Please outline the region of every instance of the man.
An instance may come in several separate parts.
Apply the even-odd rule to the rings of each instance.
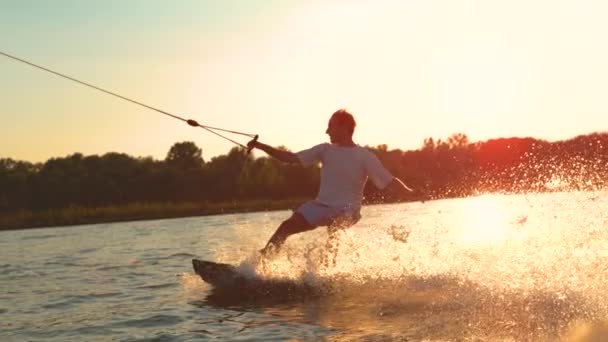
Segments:
[[[261,251],[262,255],[274,254],[279,250],[289,236],[295,234],[311,230],[321,226],[327,226],[331,238],[337,230],[353,226],[360,218],[360,211],[365,183],[369,177],[379,189],[385,189],[393,193],[404,195],[414,192],[397,178],[391,175],[372,152],[354,143],[352,138],[356,124],[353,116],[344,109],[340,109],[331,115],[326,132],[330,138],[330,144],[324,143],[296,153],[280,150],[252,139],[248,144],[248,148],[256,148],[283,162],[300,164],[305,167],[310,166],[318,162],[322,163],[320,189],[316,199],[305,203],[295,210],[291,217],[281,224]]]

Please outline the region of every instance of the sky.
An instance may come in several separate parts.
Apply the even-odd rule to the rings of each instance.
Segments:
[[[325,131],[330,114],[344,107],[358,120],[354,140],[361,145],[387,144],[390,149],[420,149],[425,138],[445,139],[453,133],[465,133],[472,142],[502,137],[531,137],[553,141],[608,129],[608,20],[608,2],[585,0],[359,0],[129,0],[0,0],[0,50],[185,118],[192,118],[202,124],[260,135],[260,141],[297,151],[328,140]],[[38,162],[79,152],[87,155],[117,152],[163,159],[174,142],[193,141],[202,149],[205,160],[228,152],[234,144],[174,119],[0,56],[0,157]],[[235,136],[244,144],[248,138]]]

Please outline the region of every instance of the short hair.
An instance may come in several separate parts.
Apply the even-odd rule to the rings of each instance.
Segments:
[[[349,129],[351,136],[354,132],[354,130],[356,126],[356,122],[352,114],[350,113],[345,109],[340,109],[333,113],[331,119],[335,120],[339,125],[343,125],[347,127]]]

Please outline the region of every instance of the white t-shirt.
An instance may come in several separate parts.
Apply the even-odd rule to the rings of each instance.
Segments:
[[[351,206],[360,207],[365,183],[369,177],[378,188],[383,189],[394,179],[393,175],[386,169],[372,152],[358,145],[347,147],[335,145],[328,143],[324,143],[296,153],[303,167],[310,166],[317,162],[322,162],[320,188],[316,201],[331,206]]]

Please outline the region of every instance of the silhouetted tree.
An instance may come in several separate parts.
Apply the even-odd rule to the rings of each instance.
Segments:
[[[201,167],[204,162],[202,156],[202,149],[198,148],[195,143],[187,141],[188,142],[175,143],[170,149],[167,155],[165,160],[167,164],[182,169],[197,168]]]
[[[38,171],[38,166],[28,162],[18,161],[8,158],[0,159],[0,211],[14,210],[29,207],[31,204],[31,185],[32,179]]]

